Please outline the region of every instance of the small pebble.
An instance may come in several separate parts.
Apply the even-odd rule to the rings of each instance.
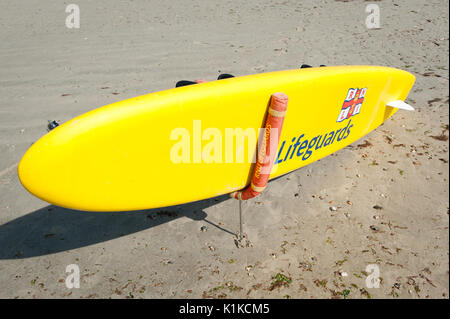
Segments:
[[[373,209],[380,210],[384,208],[378,205],[376,205],[372,207],[375,208]]]
[[[207,231],[207,227],[206,226],[202,226],[200,229],[201,232],[203,232]]]
[[[370,229],[374,231],[378,231],[379,229],[377,226],[373,225],[372,226],[371,224]]]
[[[50,131],[58,126],[59,126],[59,125],[58,121],[54,120],[52,120],[50,121],[49,119],[47,127],[48,131]]]
[[[400,289],[401,285],[400,283],[394,283],[394,287],[397,289]]]
[[[337,211],[337,207],[333,206],[329,207],[330,211]]]
[[[347,277],[348,275],[348,273],[346,272],[341,272],[341,276],[343,277]]]

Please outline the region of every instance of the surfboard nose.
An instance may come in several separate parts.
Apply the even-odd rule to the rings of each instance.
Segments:
[[[65,177],[60,175],[61,171],[57,169],[58,163],[64,163],[64,158],[58,156],[58,154],[53,146],[47,140],[47,135],[46,135],[33,144],[26,152],[23,156],[18,165],[17,171],[20,182],[27,191],[39,198],[50,203],[58,205],[56,197],[67,188],[65,181]]]
[[[45,173],[45,169],[41,164],[39,156],[36,155],[41,153],[46,150],[37,150],[33,146],[29,149],[28,149],[20,161],[18,165],[17,171],[19,179],[21,183],[26,190],[40,199],[44,199],[44,194],[43,190],[46,184],[41,182]]]

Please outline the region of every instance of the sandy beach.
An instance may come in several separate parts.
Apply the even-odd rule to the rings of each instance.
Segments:
[[[80,9],[80,28],[67,29],[65,8],[71,1],[26,1],[0,2],[0,190],[0,298],[449,298],[449,114],[448,1],[390,0],[372,1],[380,7],[380,29],[368,29],[365,22],[367,1],[240,1],[75,1]],[[244,229],[253,247],[236,248],[233,234],[239,230],[237,202],[225,196],[173,207],[134,212],[88,213],[53,206],[29,194],[21,185],[17,176],[17,164],[30,145],[45,134],[49,120],[65,121],[95,108],[128,98],[173,87],[181,79],[216,79],[219,73],[242,75],[298,68],[303,63],[311,65],[381,65],[407,70],[416,76],[416,82],[406,101],[415,108],[415,112],[400,111],[369,135],[332,155],[271,182],[261,195],[244,203]],[[80,288],[66,288],[66,266],[77,264],[80,270]],[[366,280],[371,272],[370,265],[378,265],[380,287],[368,288]]]

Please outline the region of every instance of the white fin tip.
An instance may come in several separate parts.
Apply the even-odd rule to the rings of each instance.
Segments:
[[[401,100],[395,100],[397,101],[393,101],[386,104],[388,106],[396,108],[410,111],[414,111],[414,108],[408,104]]]

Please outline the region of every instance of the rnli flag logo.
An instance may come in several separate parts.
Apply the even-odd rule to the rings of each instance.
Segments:
[[[367,89],[366,87],[361,89],[357,88],[349,88],[346,98],[343,104],[339,115],[336,122],[341,122],[355,115],[360,113],[361,109]]]

